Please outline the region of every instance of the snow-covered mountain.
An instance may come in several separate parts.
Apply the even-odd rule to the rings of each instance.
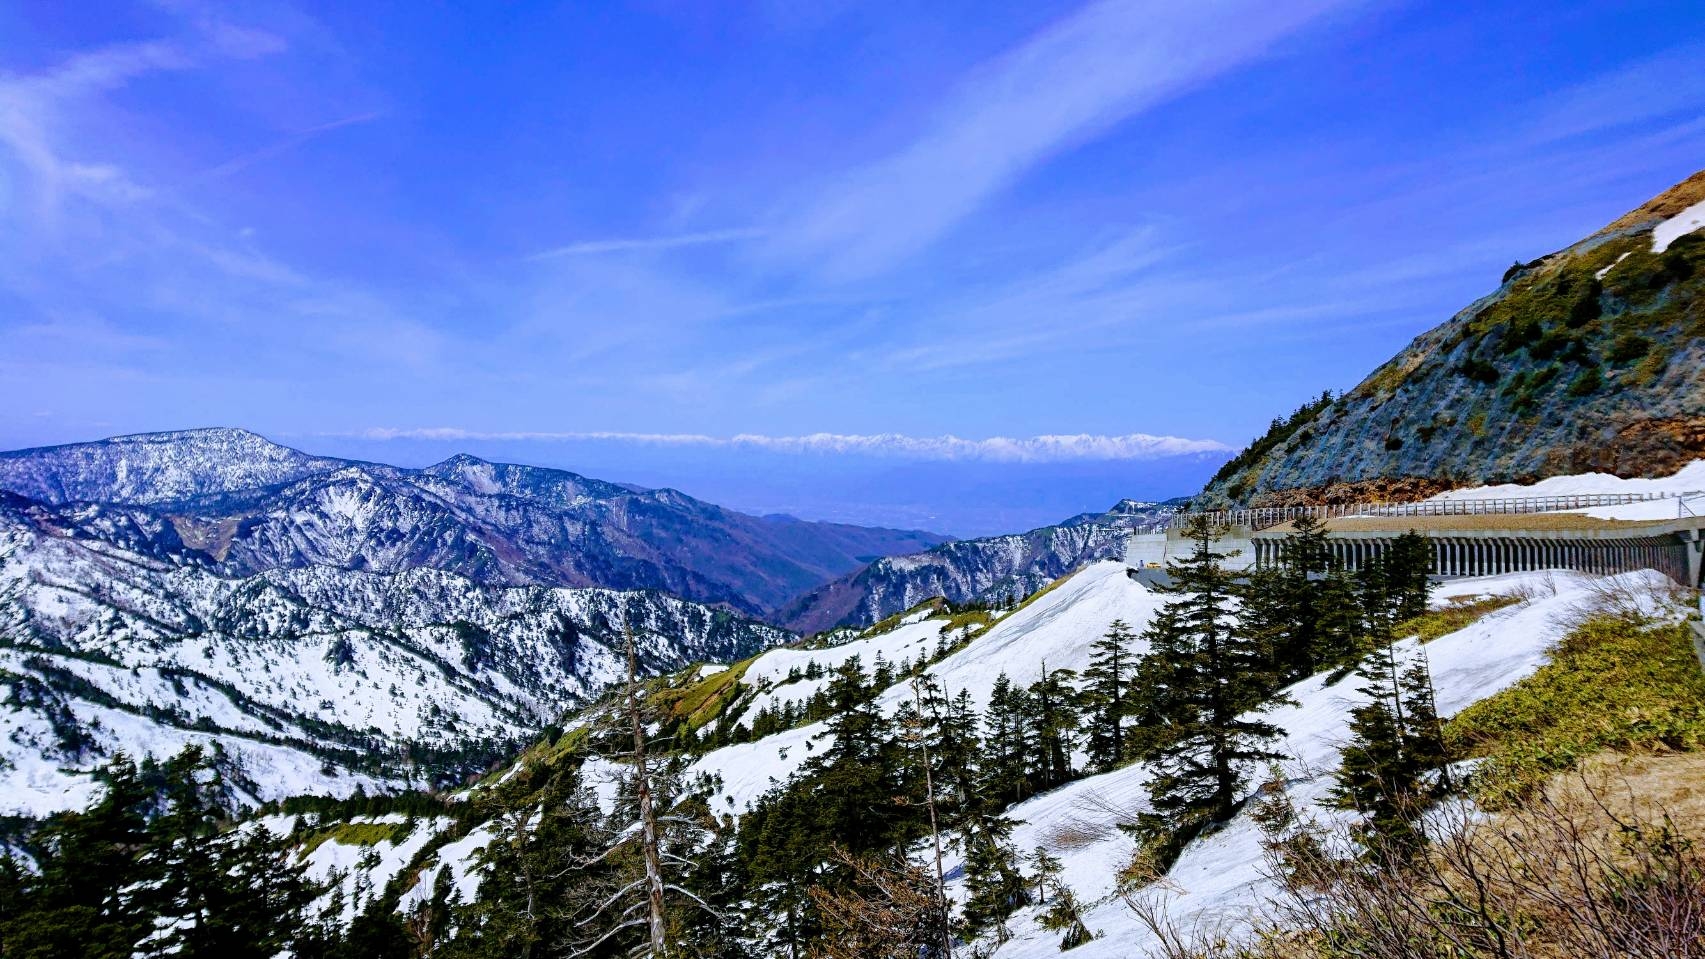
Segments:
[[[406,784],[431,785],[482,767],[621,676],[621,623],[633,623],[646,672],[672,671],[694,661],[738,658],[786,639],[784,632],[735,614],[650,591],[482,584],[450,571],[410,566],[380,573],[322,565],[281,566],[236,577],[177,535],[173,521],[142,507],[54,506],[10,496],[0,499],[0,683],[7,689],[0,711],[0,756],[9,786],[0,796],[0,812],[36,814],[85,805],[94,786],[85,771],[118,752],[167,756],[194,741],[217,749],[250,796],[262,800],[309,792],[340,794]]]
[[[639,490],[554,469],[492,463],[461,455],[421,471],[307,455],[237,429],[208,429],[125,437],[73,445],[0,453],[0,489],[49,504],[93,503],[104,508],[72,517],[100,537],[122,525],[126,546],[153,556],[174,555],[226,576],[245,576],[269,570],[318,566],[387,573],[423,568],[450,571],[484,584],[654,589],[758,616],[877,557],[918,551],[943,541],[933,534],[754,516],[725,509],[668,489]]]
[[[811,633],[843,625],[869,625],[937,595],[955,603],[1017,599],[1090,562],[1123,556],[1131,528],[1156,523],[1176,505],[1123,500],[1105,513],[1085,513],[1058,524],[1021,533],[950,542],[915,554],[886,557],[809,592],[782,611],[779,622],[796,632]]]

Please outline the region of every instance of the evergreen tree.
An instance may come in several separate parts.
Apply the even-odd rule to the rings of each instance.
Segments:
[[[1076,692],[1073,687],[1075,672],[1063,669],[1049,671],[1043,662],[1041,678],[1029,688],[1028,707],[1029,733],[1033,740],[1031,780],[1035,790],[1044,791],[1070,781],[1073,775],[1071,757],[1081,723],[1076,704]]]
[[[1107,632],[1093,644],[1091,661],[1084,673],[1085,684],[1082,693],[1087,731],[1086,747],[1092,763],[1103,771],[1115,768],[1127,759],[1125,729],[1133,707],[1129,691],[1136,661],[1129,650],[1135,636],[1122,618],[1111,623]]]
[[[1295,531],[1282,542],[1277,563],[1253,571],[1244,590],[1241,626],[1250,639],[1264,649],[1276,673],[1276,680],[1282,687],[1331,666],[1354,660],[1361,626],[1351,580],[1333,564],[1326,542],[1326,527],[1320,520],[1305,516],[1294,522]]]
[[[1385,630],[1384,644],[1372,650],[1357,668],[1365,683],[1360,690],[1369,700],[1353,710],[1350,723],[1351,741],[1343,750],[1334,795],[1339,805],[1363,813],[1363,842],[1376,857],[1401,864],[1426,843],[1419,822],[1430,797],[1429,773],[1447,765],[1442,730],[1434,702],[1432,681],[1424,650],[1405,668],[1399,662],[1389,628],[1404,600],[1391,596],[1390,606],[1369,617]]]
[[[1027,716],[1030,711],[1024,694],[1003,671],[995,680],[984,722],[984,746],[978,770],[978,794],[988,798],[998,809],[1021,801],[1031,794],[1029,771],[1031,767]]]
[[[1008,937],[1005,921],[1017,910],[1031,901],[1030,891],[1020,868],[1016,851],[1008,842],[1014,823],[997,815],[978,815],[967,825],[965,840],[965,877],[967,898],[961,914],[962,930],[969,939],[993,929],[999,942],[1005,942]]]
[[[802,765],[799,776],[759,800],[743,820],[739,833],[740,870],[755,909],[764,923],[778,926],[776,941],[765,944],[773,951],[799,955],[820,930],[820,922],[807,895],[808,879],[814,876],[822,888],[832,891],[838,882],[851,880],[836,862],[896,851],[923,832],[917,808],[895,800],[911,794],[902,742],[890,722],[874,704],[875,691],[866,682],[856,657],[836,670],[827,690],[833,711],[825,723],[830,741],[825,749]]]
[[[477,808],[493,830],[493,838],[480,852],[481,881],[478,898],[453,910],[457,936],[441,950],[446,959],[494,955],[523,958],[554,953],[567,943],[582,941],[590,928],[601,935],[608,926],[594,923],[583,929],[574,925],[584,918],[574,907],[594,891],[606,889],[615,879],[615,864],[609,860],[587,865],[617,838],[602,828],[600,812],[569,761],[553,764],[527,763],[497,786],[476,794]]]
[[[1414,619],[1426,613],[1432,583],[1429,577],[1433,557],[1427,539],[1415,531],[1411,530],[1393,540],[1387,552],[1386,567],[1386,586],[1394,620],[1400,622]]]
[[[30,838],[25,850],[36,863],[36,875],[23,878],[17,887],[15,912],[8,914],[0,940],[5,942],[7,959],[56,959],[61,956],[86,956],[92,959],[127,959],[152,925],[143,906],[125,890],[145,878],[138,860],[147,840],[145,813],[152,807],[154,795],[131,760],[120,754],[101,773],[105,788],[99,801],[86,811],[59,813]]]
[[[1280,735],[1276,726],[1243,716],[1267,708],[1276,682],[1268,656],[1244,631],[1234,629],[1235,580],[1220,564],[1226,556],[1212,549],[1222,530],[1203,518],[1195,518],[1184,529],[1196,545],[1189,557],[1169,563],[1172,598],[1148,630],[1150,673],[1160,680],[1155,709],[1176,727],[1173,741],[1161,748],[1156,758],[1157,772],[1150,785],[1151,804],[1161,820],[1150,825],[1175,832],[1229,819],[1233,814],[1248,762],[1278,757],[1262,745]]]
[[[1070,950],[1093,939],[1096,935],[1084,924],[1081,907],[1072,889],[1057,878],[1051,881],[1051,901],[1039,917],[1039,924],[1045,929],[1062,934],[1060,945],[1061,951]]]

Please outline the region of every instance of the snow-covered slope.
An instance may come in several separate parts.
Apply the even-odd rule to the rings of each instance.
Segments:
[[[1099,937],[1071,952],[1086,959],[1120,959],[1148,954],[1155,942],[1114,888],[1118,870],[1129,862],[1135,846],[1115,824],[1146,808],[1147,766],[1139,765],[1084,779],[1018,805],[1007,814],[1018,823],[1012,838],[1016,848],[1049,847],[1064,863],[1064,879],[1083,902],[1090,903],[1085,922]],[[1439,593],[1436,602],[1454,595],[1503,593],[1536,597],[1493,614],[1424,646],[1436,685],[1440,715],[1448,716],[1521,680],[1545,662],[1547,650],[1566,634],[1572,613],[1592,597],[1591,578],[1561,571],[1464,580]],[[1188,929],[1198,918],[1207,926],[1236,924],[1256,916],[1260,903],[1278,892],[1264,879],[1260,829],[1246,812],[1218,831],[1190,844],[1163,883],[1141,894],[1161,901],[1170,917]],[[1283,768],[1293,802],[1303,809],[1325,801],[1347,732],[1348,709],[1362,701],[1355,676],[1330,686],[1318,675],[1286,690],[1296,703],[1270,711],[1264,718],[1285,730]],[[992,953],[1000,959],[1058,955],[1058,935],[1041,929],[1030,915],[1013,922],[1014,939]],[[1617,578],[1630,584],[1664,585],[1659,573],[1640,572]],[[1317,806],[1311,813],[1324,822],[1335,814]],[[1413,639],[1399,647],[1407,655],[1415,655]],[[1058,841],[1069,831],[1071,843]]]
[[[1098,936],[1071,955],[1112,959],[1157,954],[1149,933],[1114,886],[1135,850],[1132,839],[1117,827],[1147,809],[1148,767],[1136,765],[1071,783],[1007,810],[1016,827],[1010,841],[1021,851],[1044,847],[1062,862],[1062,878],[1085,906],[1086,923]],[[1122,563],[1094,564],[1003,618],[928,668],[950,695],[966,689],[980,710],[1001,672],[1023,684],[1047,667],[1083,668],[1093,643],[1116,618],[1141,631],[1165,599],[1131,579]],[[1603,594],[1603,582],[1577,573],[1554,572],[1457,580],[1438,589],[1435,604],[1476,595],[1508,594],[1521,600],[1426,645],[1441,712],[1448,716],[1532,674],[1584,606]],[[1259,829],[1247,814],[1190,844],[1163,882],[1139,894],[1160,899],[1168,915],[1187,926],[1232,927],[1256,915],[1263,900],[1275,893],[1264,877]],[[738,681],[758,699],[742,699],[742,709],[807,698],[821,683],[805,674],[828,673],[855,655],[868,670],[879,657],[893,664],[931,655],[941,642],[960,640],[949,618],[922,609],[882,633],[815,649],[792,647],[768,651],[744,665]],[[1294,702],[1265,715],[1285,731],[1282,766],[1293,801],[1304,810],[1326,799],[1351,707],[1361,701],[1354,676],[1331,685],[1318,675],[1286,690]],[[738,815],[827,745],[824,725],[814,724],[706,753],[688,770],[721,780],[711,808]],[[489,826],[473,825],[464,837],[414,863],[417,878],[401,895],[404,910],[429,896],[442,871],[467,901],[477,889],[482,869],[480,852],[493,836]],[[997,959],[1038,959],[1059,954],[1059,935],[1040,928],[1034,908],[1012,917],[1010,942],[978,946]],[[608,808],[627,769],[620,764],[592,758],[584,768],[588,784]],[[393,875],[394,848],[367,848],[367,880],[342,878],[342,883],[382,884]],[[1613,578],[1620,584],[1660,595],[1668,589],[1657,573],[1635,573]],[[912,693],[902,684],[881,693],[878,704],[891,715]],[[947,863],[950,895],[964,896],[962,865],[950,849]],[[1310,812],[1322,822],[1343,814],[1318,806]],[[335,849],[320,855],[342,862],[357,853]],[[1415,641],[1400,643],[1400,653],[1415,656]]]
[[[125,549],[50,510],[0,502],[0,682],[8,688],[0,714],[0,761],[9,766],[0,811],[36,814],[82,805],[89,793],[87,770],[118,751],[164,757],[195,741],[224,752],[226,766],[251,798],[263,800],[311,791],[338,795],[413,782],[423,786],[483,765],[620,676],[620,623],[631,622],[640,637],[642,665],[649,672],[673,671],[697,660],[738,659],[788,638],[779,630],[728,613],[653,592],[483,585],[433,568],[383,574],[315,566],[229,578],[168,549],[152,554]]]
[[[1089,907],[1086,922],[1100,937],[1072,951],[1073,956],[1120,958],[1147,955],[1150,936],[1115,890],[1116,876],[1134,852],[1133,841],[1116,827],[1146,809],[1147,766],[1138,765],[1078,781],[1023,803],[1007,813],[1018,825],[1011,840],[1021,851],[1045,846],[1064,863],[1063,878]],[[1141,631],[1165,599],[1131,579],[1121,563],[1107,562],[1088,567],[930,668],[950,696],[963,688],[982,709],[996,677],[1004,672],[1018,682],[1035,681],[1043,666],[1080,669],[1088,662],[1089,646],[1117,618]],[[1546,650],[1563,637],[1574,612],[1594,595],[1593,579],[1567,571],[1461,580],[1439,589],[1435,603],[1466,595],[1504,593],[1528,598],[1426,645],[1442,714],[1449,715],[1524,678],[1545,662]],[[1171,917],[1187,924],[1199,916],[1216,923],[1248,916],[1266,894],[1258,827],[1244,814],[1224,828],[1191,844],[1161,887],[1144,894],[1163,897]],[[1348,710],[1361,700],[1353,677],[1329,686],[1320,675],[1287,690],[1296,704],[1275,709],[1265,717],[1286,731],[1280,747],[1294,800],[1303,807],[1325,798],[1347,729]],[[825,747],[825,727],[815,724],[707,753],[692,769],[722,780],[716,807],[741,812]],[[992,954],[1000,959],[1058,955],[1059,936],[1040,929],[1033,914],[1024,913],[1012,925],[1015,937]],[[880,648],[890,658],[932,638],[942,621],[926,620],[863,643],[866,656]],[[852,644],[823,650],[774,651],[759,660],[775,658],[767,674],[816,662],[826,670],[849,654]],[[911,695],[907,689],[895,686],[878,699],[890,714]],[[1617,579],[1660,587],[1665,582],[1658,573],[1633,573]],[[962,895],[962,873],[950,862],[955,894]],[[1406,655],[1418,648],[1412,639],[1399,647]]]
[[[1028,605],[1005,617],[961,650],[928,667],[950,697],[966,689],[979,711],[986,707],[993,684],[1003,672],[1021,686],[1037,680],[1043,667],[1081,669],[1088,664],[1091,645],[1118,618],[1140,631],[1159,608],[1164,598],[1132,580],[1122,562],[1109,561],[1093,564]],[[745,810],[774,785],[793,775],[826,742],[825,724],[817,723],[713,751],[698,759],[690,771],[719,777],[722,789],[714,807]],[[934,646],[946,621],[929,619],[899,627],[881,637],[819,650],[776,650],[762,656],[752,667],[773,659],[783,672],[815,662],[827,672],[856,652],[868,671],[878,649],[891,661],[915,657],[913,650]],[[913,694],[900,684],[884,692],[877,701],[890,716]],[[782,698],[790,687],[784,686],[768,695]]]

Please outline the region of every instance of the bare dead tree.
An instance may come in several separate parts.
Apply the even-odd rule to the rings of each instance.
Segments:
[[[935,881],[935,892],[943,920],[940,929],[941,946],[946,959],[953,959],[952,934],[947,921],[948,908],[945,888],[942,847],[935,796],[932,766],[926,738],[922,734],[923,712],[921,687],[919,677],[913,676],[910,685],[913,692],[916,713],[913,722],[914,728],[908,733],[919,749],[926,788],[926,804],[929,816],[934,855]]]
[[[837,847],[830,858],[848,872],[851,882],[834,889],[814,885],[808,892],[823,922],[825,935],[811,947],[811,959],[915,959],[938,944],[938,930],[946,925],[943,904],[924,869],[900,857],[857,857]]]
[[[667,955],[665,912],[665,883],[658,841],[658,827],[651,788],[644,724],[638,701],[636,654],[631,626],[623,626],[626,651],[627,708],[632,725],[634,745],[635,786],[641,829],[641,844],[644,861],[649,917],[648,927],[652,953],[659,959]]]
[[[617,879],[600,888],[585,888],[573,927],[581,931],[566,954],[570,959],[585,956],[619,936],[644,930],[642,941],[631,954],[664,959],[672,954],[669,900],[722,920],[721,915],[700,897],[670,877],[687,875],[697,864],[681,854],[680,834],[703,828],[700,822],[667,807],[678,798],[667,784],[660,796],[658,770],[653,763],[640,690],[636,644],[631,626],[624,624],[626,681],[619,713],[632,734],[632,752],[625,755],[632,768],[631,785],[634,808],[632,819],[613,828],[614,838],[603,852],[578,863],[584,871],[608,861],[638,865],[638,876],[624,867],[616,870]],[[671,782],[666,771],[661,777],[665,783]]]

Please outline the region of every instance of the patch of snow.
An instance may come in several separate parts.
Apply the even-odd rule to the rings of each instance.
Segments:
[[[1615,261],[1599,270],[1595,274],[1595,278],[1602,281],[1612,270],[1616,266],[1630,255],[1632,251],[1627,251],[1618,256]]]
[[[369,845],[346,844],[334,838],[322,842],[304,857],[304,870],[310,879],[329,885],[317,905],[326,906],[336,897],[341,897],[342,911],[338,921],[346,928],[366,906],[369,900],[382,894],[387,884],[412,862],[429,841],[454,823],[449,818],[435,817],[416,820],[413,828],[398,842],[385,840]],[[380,817],[356,817],[348,822],[357,825],[400,824],[408,820],[398,813]]]
[[[432,898],[439,874],[444,869],[449,869],[453,899],[465,904],[474,901],[483,877],[480,870],[480,855],[496,836],[493,824],[486,823],[473,830],[467,836],[442,846],[420,871],[415,883],[399,898],[398,911],[404,913],[412,912],[416,907]]]
[[[1652,235],[1652,253],[1664,253],[1674,241],[1705,226],[1705,201],[1700,201],[1654,227]]]

